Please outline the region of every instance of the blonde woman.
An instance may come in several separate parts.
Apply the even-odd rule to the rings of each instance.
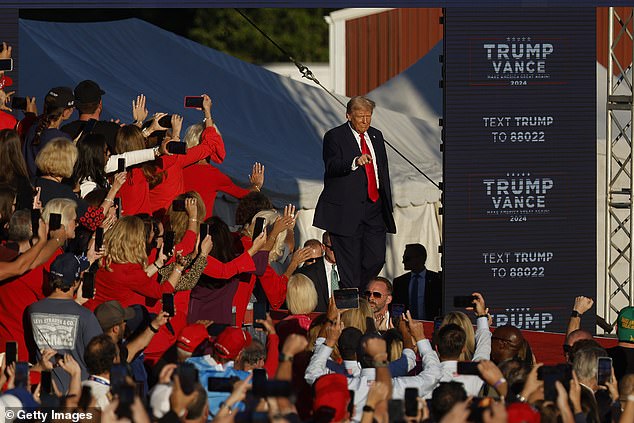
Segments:
[[[84,305],[93,311],[99,304],[112,300],[117,300],[125,307],[135,304],[153,303],[161,298],[163,293],[173,293],[182,273],[183,265],[179,262],[174,267],[166,282],[161,284],[147,275],[148,259],[146,252],[145,231],[144,223],[140,218],[133,216],[126,216],[117,221],[111,229],[105,234],[104,245],[106,251],[101,268],[97,272],[95,278],[96,296]]]
[[[368,301],[364,298],[359,298],[359,307],[356,309],[352,309],[344,310],[341,314],[341,320],[344,324],[345,327],[355,327],[365,334],[367,330],[367,322],[369,317],[373,323],[374,321],[374,314]]]
[[[488,310],[485,305],[483,296],[479,293],[472,293],[476,298],[476,315],[478,314],[477,310],[481,311],[481,317],[477,318],[477,331],[475,331],[470,319],[465,313],[458,311],[447,313],[444,317],[441,324],[441,328],[448,324],[453,323],[458,325],[465,331],[466,337],[465,348],[460,356],[459,361],[470,361],[489,360],[491,352],[491,333],[489,329],[489,321],[483,317]]]
[[[280,337],[280,343],[283,344],[286,337],[292,333],[299,333],[306,335],[310,327],[311,321],[309,314],[313,312],[317,305],[317,293],[313,283],[308,277],[302,274],[294,274],[289,279],[287,284],[286,301],[290,315],[280,321],[276,327],[276,331]]]

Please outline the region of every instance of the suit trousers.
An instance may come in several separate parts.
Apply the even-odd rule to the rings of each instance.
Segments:
[[[365,199],[363,206],[363,215],[353,235],[347,236],[331,233],[331,240],[337,263],[341,288],[358,288],[361,293],[370,281],[379,274],[385,263],[386,235],[386,228],[382,212],[381,198],[375,202]]]

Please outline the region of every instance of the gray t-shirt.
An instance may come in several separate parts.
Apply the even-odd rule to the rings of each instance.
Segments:
[[[49,348],[56,350],[60,354],[71,354],[81,368],[83,381],[89,376],[84,359],[84,352],[87,345],[93,337],[102,334],[102,330],[93,312],[70,299],[56,299],[46,298],[29,306],[26,311],[27,323],[30,327],[27,333],[27,341],[32,353],[37,345],[36,358],[40,358],[40,351]],[[53,379],[62,392],[67,392],[71,377],[62,369],[58,367],[54,369]]]

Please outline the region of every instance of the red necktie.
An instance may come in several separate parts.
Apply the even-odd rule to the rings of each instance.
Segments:
[[[376,202],[378,200],[379,196],[373,162],[370,162],[365,165],[365,170],[368,184],[368,196],[372,202]],[[368,147],[364,137],[363,133],[360,134],[361,146],[361,153],[366,154],[372,157],[372,155]]]

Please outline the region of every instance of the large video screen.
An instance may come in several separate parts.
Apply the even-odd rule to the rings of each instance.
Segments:
[[[444,311],[453,310],[453,297],[478,291],[484,294],[495,325],[512,324],[522,329],[564,332],[576,295],[596,296],[596,61],[595,12],[593,8],[498,8],[458,9],[447,8],[445,12],[444,63],[444,238],[443,243]],[[582,318],[585,329],[594,331],[594,316]]]

